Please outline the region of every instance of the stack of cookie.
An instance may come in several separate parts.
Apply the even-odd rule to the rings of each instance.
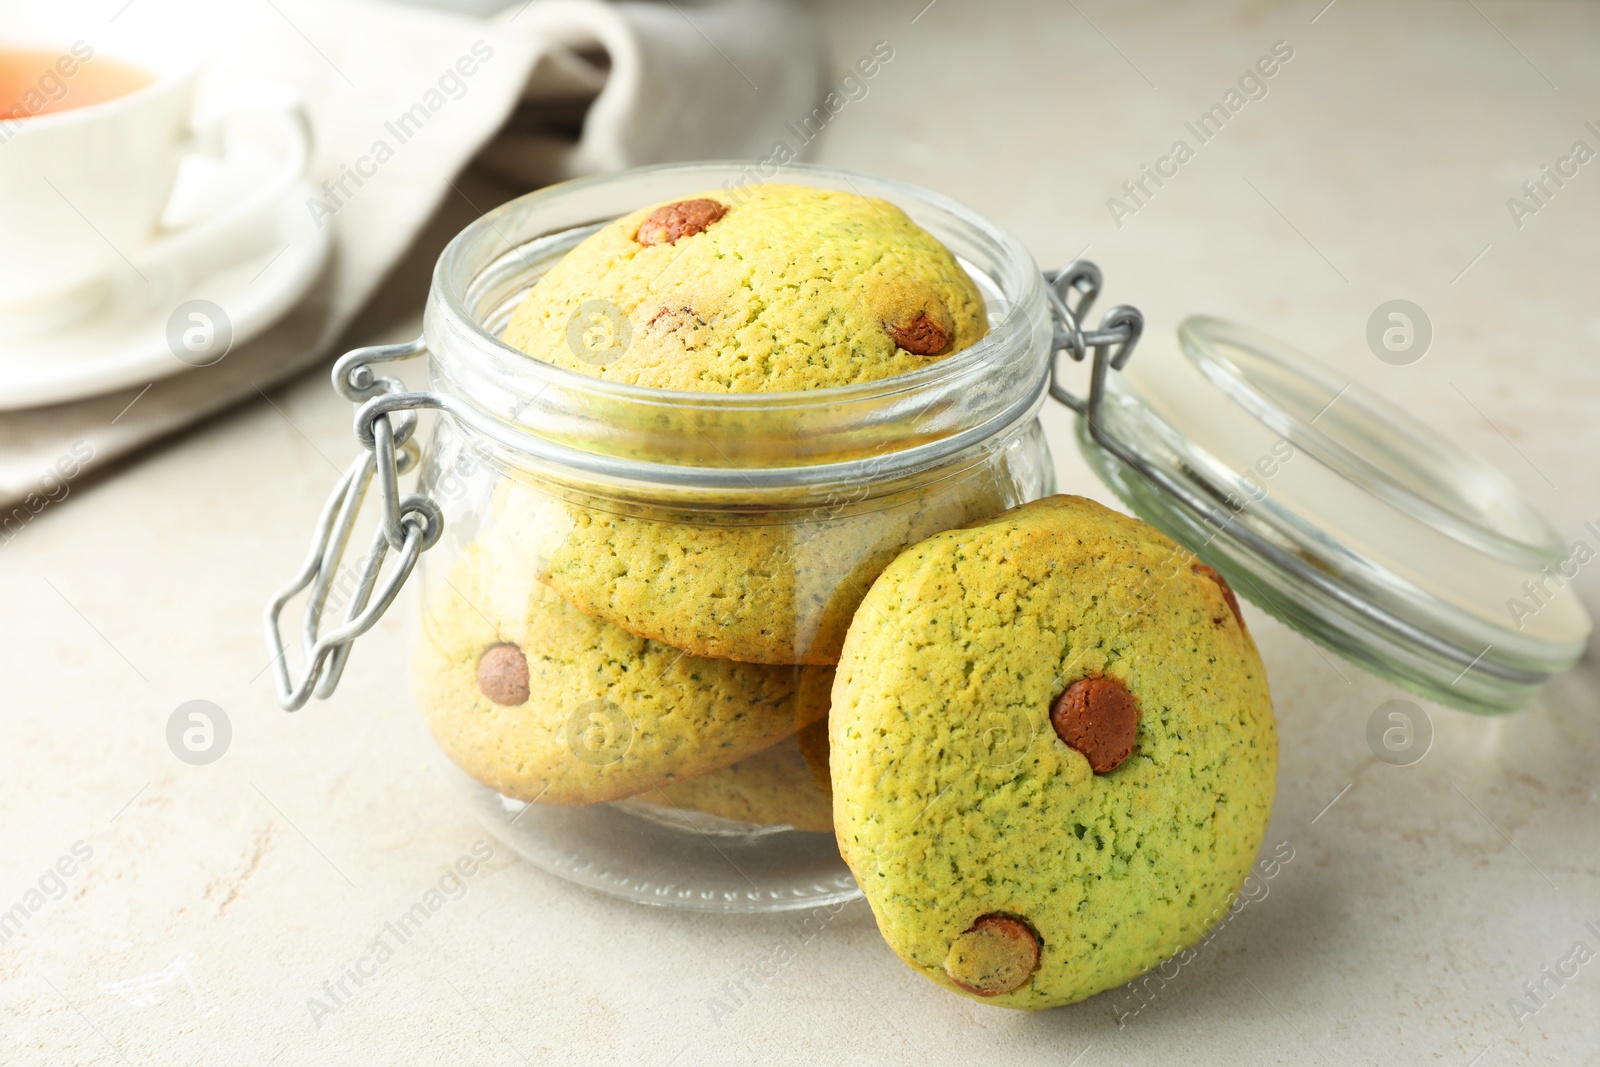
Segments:
[[[417,670],[424,718],[446,753],[469,774],[505,795],[542,803],[587,804],[631,797],[762,823],[831,830],[824,722],[834,670],[853,611],[878,573],[908,544],[1015,503],[1002,475],[981,466],[891,497],[857,486],[867,506],[803,507],[785,513],[708,515],[557,491],[530,472],[509,472],[494,492],[493,516],[430,591]],[[513,316],[504,340],[536,358],[605,380],[672,391],[740,393],[810,390],[877,380],[920,368],[970,346],[988,331],[983,295],[949,251],[892,204],[844,192],[766,184],[643,209],[591,234],[539,281]]]

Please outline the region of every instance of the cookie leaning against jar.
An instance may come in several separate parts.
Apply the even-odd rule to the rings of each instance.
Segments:
[[[853,620],[837,675],[828,723],[838,842],[890,946],[912,967],[945,988],[1007,1007],[1040,1008],[1071,1003],[1126,982],[1198,940],[1232,901],[1255,860],[1270,813],[1276,769],[1276,733],[1263,665],[1222,578],[1150,527],[1080,497],[1049,497],[908,548],[879,577]]]
[[[445,754],[471,777],[503,794],[529,802],[587,804],[619,799],[717,771],[766,749],[826,714],[831,668],[752,665],[691,656],[582,614],[535,580],[495,538],[469,546],[427,600],[420,643],[413,658],[416,692],[425,723]]]
[[[641,209],[601,229],[573,249],[531,290],[505,330],[505,341],[540,359],[607,380],[671,390],[750,393],[826,388],[873,381],[925,367],[971,346],[988,331],[983,295],[952,254],[893,204],[848,193],[787,185],[766,185]],[[700,655],[755,663],[835,663],[851,613],[876,573],[900,548],[931,533],[998,510],[1008,503],[989,479],[974,475],[958,485],[951,481],[903,504],[803,523],[743,516],[723,525],[617,513],[605,507],[561,504],[568,518],[540,526],[560,534],[546,555],[546,583],[581,610],[636,633]],[[571,326],[596,301],[627,318],[627,345],[610,338],[594,350],[572,345]]]

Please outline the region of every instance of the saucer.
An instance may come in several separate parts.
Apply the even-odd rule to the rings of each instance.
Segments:
[[[314,193],[308,181],[290,182],[263,217],[243,231],[237,229],[190,255],[143,262],[137,254],[113,273],[96,308],[78,321],[45,334],[15,338],[0,337],[0,411],[55,404],[147,384],[225,358],[225,352],[205,361],[177,356],[168,335],[183,335],[185,311],[201,300],[223,311],[234,348],[261,333],[305,297],[327,258],[332,228],[315,224],[305,206]]]

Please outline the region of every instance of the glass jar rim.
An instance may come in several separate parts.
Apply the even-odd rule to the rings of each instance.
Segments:
[[[438,385],[457,402],[450,414],[471,413],[473,427],[512,450],[528,452],[541,462],[666,482],[742,482],[754,470],[767,480],[807,482],[850,478],[850,466],[870,462],[875,475],[902,472],[937,463],[1030,418],[1043,402],[1052,327],[1038,268],[1020,240],[960,203],[912,184],[811,165],[794,164],[783,171],[784,182],[840,189],[889,200],[950,246],[984,290],[993,310],[989,332],[974,345],[943,360],[901,375],[844,386],[774,393],[710,393],[667,390],[602,379],[539,360],[501,341],[497,322],[537,278],[537,271],[605,222],[647,204],[717,188],[737,198],[747,163],[713,162],[660,165],[570,181],[527,194],[485,214],[452,239],[436,264],[425,317],[425,335]],[[629,432],[664,423],[680,431],[625,442]]]

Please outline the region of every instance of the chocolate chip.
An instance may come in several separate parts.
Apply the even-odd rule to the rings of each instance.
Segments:
[[[1002,913],[991,913],[980,917],[964,932],[953,940],[944,965],[947,976],[959,987],[978,996],[991,997],[1014,991],[1026,983],[1037,968],[1040,955],[1039,938],[1030,925],[1020,918]]]
[[[1105,774],[1115,769],[1131,755],[1136,739],[1139,711],[1135,699],[1122,682],[1113,678],[1095,675],[1074,682],[1055,700],[1051,713],[1051,722],[1059,738],[1068,746],[1086,757],[1094,774]]]
[[[634,238],[642,246],[669,245],[684,237],[692,236],[706,229],[725,215],[729,209],[724,205],[711,199],[691,199],[665,205],[654,210],[641,224]]]
[[[528,700],[530,693],[529,668],[522,650],[516,644],[502,643],[489,647],[479,660],[477,671],[477,684],[484,696],[494,703],[507,706],[520,705]]]
[[[937,354],[949,344],[949,336],[946,330],[937,323],[924,311],[919,311],[916,317],[906,324],[896,325],[885,324],[885,328],[898,347],[915,354],[927,356]]]
[[[1208,565],[1196,563],[1191,568],[1194,573],[1201,575],[1213,581],[1219,586],[1224,597],[1241,630],[1245,629],[1240,606],[1236,596],[1224,577],[1216,570]],[[1213,620],[1219,624],[1223,621],[1219,619]]]

